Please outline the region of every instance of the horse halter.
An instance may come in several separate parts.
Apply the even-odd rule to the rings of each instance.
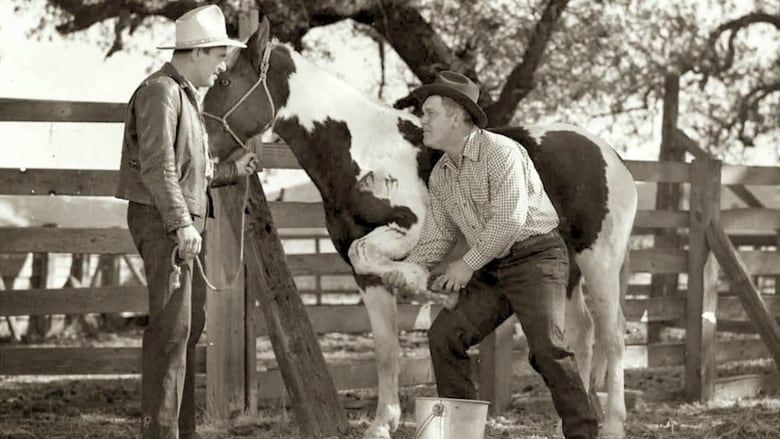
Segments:
[[[261,132],[265,132],[269,129],[273,129],[276,117],[276,109],[267,84],[267,78],[270,65],[270,55],[273,48],[277,43],[275,38],[267,42],[264,51],[258,79],[238,100],[235,104],[228,109],[222,117],[203,111],[204,116],[220,122],[223,127],[240,146],[246,150],[248,149],[246,145],[230,126],[227,119],[255,90],[258,86],[262,85],[268,99],[271,110],[271,119]]]

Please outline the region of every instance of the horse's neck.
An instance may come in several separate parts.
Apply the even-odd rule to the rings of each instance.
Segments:
[[[436,157],[422,147],[422,134],[416,117],[360,94],[353,87],[311,63],[295,52],[290,51],[290,58],[294,67],[280,88],[289,90],[288,99],[280,106],[277,117],[276,131],[288,144],[301,165],[305,169],[324,196],[352,189],[358,179],[368,172],[388,172],[394,175],[402,174],[410,177],[420,170],[425,181]]]

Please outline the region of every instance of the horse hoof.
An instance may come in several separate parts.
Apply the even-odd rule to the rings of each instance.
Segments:
[[[624,439],[625,435],[622,427],[616,428],[603,428],[599,435],[599,439]]]
[[[363,438],[366,439],[392,439],[388,428],[383,426],[384,427],[374,427],[372,426],[365,432]]]

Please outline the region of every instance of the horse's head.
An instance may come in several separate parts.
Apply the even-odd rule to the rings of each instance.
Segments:
[[[274,55],[274,48],[279,47],[270,38],[268,20],[264,17],[258,29],[249,39],[245,49],[236,49],[230,53],[227,62],[227,70],[221,74],[204,98],[204,111],[211,149],[215,156],[223,158],[234,152],[236,148],[272,126],[280,102],[284,102],[289,92],[274,76],[283,75],[285,70],[289,70],[289,57]]]

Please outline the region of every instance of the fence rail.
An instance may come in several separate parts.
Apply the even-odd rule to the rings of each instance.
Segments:
[[[102,286],[91,288],[37,288],[0,291],[0,316],[128,312],[147,312],[147,297],[145,287]],[[138,373],[140,348],[31,348],[14,346],[0,348],[0,374]],[[126,229],[92,228],[0,227],[0,255],[33,253],[134,254],[135,249]],[[108,170],[28,169],[0,169],[0,195],[112,197],[118,172]],[[0,99],[0,121],[122,123],[125,105],[118,103],[43,101],[19,99]],[[780,209],[749,208],[720,210],[720,221],[734,242],[778,248],[777,232],[780,228]],[[655,322],[685,322],[689,297],[700,292],[681,290],[670,296],[646,298],[628,297],[624,311],[628,321]],[[309,306],[307,310],[315,331],[320,334],[332,332],[361,333],[371,331],[367,315],[363,306]],[[691,269],[690,250],[650,248],[631,250],[631,272],[636,273],[689,273]],[[695,166],[691,163],[626,161],[635,179],[640,182],[697,184],[701,179]],[[678,229],[680,242],[688,243],[697,226],[691,212],[644,210],[637,213],[634,230],[636,236],[652,234],[659,229]],[[270,202],[269,206],[277,226],[289,230],[321,229],[325,226],[322,203]],[[627,364],[648,367],[686,364],[686,344],[680,342],[629,346]],[[351,273],[349,268],[335,253],[287,255],[287,262],[294,275],[343,275]],[[723,185],[780,185],[780,168],[723,165],[715,177]],[[715,341],[705,337],[696,342],[713,345],[715,363],[770,355],[759,340]],[[331,365],[331,373],[339,390],[376,385],[376,371],[373,364]],[[769,250],[741,250],[739,254],[750,276],[780,276],[780,252]],[[301,167],[285,144],[273,143],[258,148],[260,164],[263,168],[293,169]],[[399,330],[424,330],[438,311],[436,307],[402,304],[399,308]],[[433,376],[429,361],[424,359],[403,359],[401,384],[428,383]],[[718,321],[750,322],[741,303],[735,296],[720,296],[714,313]],[[262,383],[257,397],[274,399],[284,396],[284,388],[279,371],[259,372],[257,380]],[[780,316],[780,295],[764,295],[763,300],[772,316]],[[255,308],[250,311],[256,336],[267,334],[262,314]],[[4,278],[15,275],[19,266],[0,258],[0,273]],[[207,347],[202,346],[198,371],[205,372]],[[527,371],[526,361],[514,361],[515,371]],[[733,379],[717,388],[734,387]],[[304,231],[303,237],[317,237]]]

